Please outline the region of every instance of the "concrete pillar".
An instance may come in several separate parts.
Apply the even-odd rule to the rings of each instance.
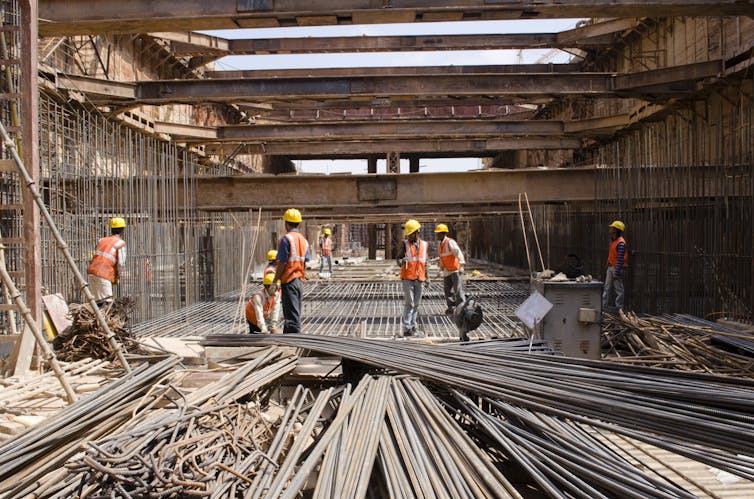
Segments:
[[[418,173],[420,168],[420,158],[417,156],[412,156],[408,159],[410,160],[410,165],[409,172],[412,173]]]
[[[389,223],[385,223],[385,260],[388,260],[394,258],[393,253],[393,239],[392,235],[393,225]]]
[[[368,256],[369,260],[376,260],[377,237],[376,224],[370,223],[367,227],[368,251]]]
[[[370,156],[367,158],[368,164],[368,173],[372,174],[376,174],[377,172],[377,167],[378,157],[376,156]]]

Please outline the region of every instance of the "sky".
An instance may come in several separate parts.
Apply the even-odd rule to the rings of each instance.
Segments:
[[[528,64],[537,62],[566,63],[570,56],[565,52],[546,49],[534,50],[445,51],[437,52],[363,53],[262,55],[228,56],[215,62],[217,69],[237,69],[242,70],[265,69],[420,66]],[[202,33],[229,39],[259,38],[416,35],[457,34],[494,34],[539,33],[558,32],[574,28],[580,19],[542,19],[522,21],[490,21],[399,24],[354,25],[202,31]],[[366,173],[366,160],[313,160],[296,162],[301,172],[329,174]],[[481,162],[477,157],[456,159],[426,159],[420,162],[420,172],[449,171],[466,171],[481,168]],[[381,160],[378,164],[378,173],[385,173],[385,162]],[[408,161],[401,160],[401,172],[408,172]]]

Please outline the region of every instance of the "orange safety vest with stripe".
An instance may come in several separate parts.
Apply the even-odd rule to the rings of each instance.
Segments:
[[[325,256],[326,256],[332,255],[332,240],[329,238],[325,238],[322,240],[321,249],[321,254]]]
[[[449,271],[456,271],[460,269],[460,261],[457,257],[451,250],[450,246],[451,238],[445,237],[439,246],[439,257],[443,269]]]
[[[92,259],[88,268],[87,273],[106,279],[113,283],[116,281],[116,273],[118,250],[126,246],[126,243],[117,235],[111,235],[100,239],[97,245]]]
[[[288,260],[285,264],[283,273],[280,279],[281,283],[285,284],[290,282],[297,278],[305,281],[305,259],[308,249],[308,242],[303,235],[298,232],[287,232],[284,237],[288,239],[289,245],[289,251]]]
[[[263,318],[266,323],[270,321],[271,314],[275,307],[276,301],[282,291],[278,290],[271,298],[264,288],[254,293],[246,303],[245,312],[246,319],[253,324],[258,326],[262,329],[260,324],[257,319],[253,301],[254,295],[260,296],[263,306]]]
[[[626,268],[628,266],[627,263],[628,256],[627,245],[625,239],[621,236],[612,241],[610,245],[608,259],[608,265],[614,268],[617,266],[618,260],[618,245],[622,242],[626,247],[624,248],[623,263],[622,268]]]
[[[404,240],[405,246],[405,263],[401,266],[400,278],[403,280],[415,280],[426,281],[426,265],[428,249],[428,243],[420,239],[418,249],[415,244],[410,243],[408,240]]]

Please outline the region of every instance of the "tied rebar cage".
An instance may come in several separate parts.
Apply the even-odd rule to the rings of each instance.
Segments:
[[[114,290],[118,296],[132,296],[137,300],[131,319],[134,324],[168,313],[239,287],[241,273],[252,254],[251,242],[256,221],[251,213],[219,214],[198,211],[194,204],[195,176],[208,168],[192,153],[134,129],[109,120],[102,115],[43,94],[40,98],[40,156],[43,196],[71,249],[79,268],[86,270],[98,239],[109,234],[108,222],[111,217],[122,216],[128,223],[123,237],[127,244],[126,270]],[[43,284],[49,292],[60,292],[67,301],[80,301],[79,295],[69,271],[63,266],[53,240],[43,230],[42,237]]]
[[[0,18],[4,36],[0,45],[0,58],[6,61],[0,73],[0,120],[7,125],[8,130],[14,140],[19,141],[21,127],[20,104],[21,100],[19,91],[21,74],[19,61],[21,52],[21,10],[16,0],[2,0],[0,4]],[[0,168],[0,241],[2,241],[4,257],[9,273],[19,287],[24,288],[23,226],[21,181],[19,174],[13,169]],[[20,314],[13,314],[15,327],[11,327],[8,314],[0,312],[0,331],[12,331],[21,326],[23,319]],[[9,296],[4,287],[0,285],[0,304],[9,305]],[[7,147],[2,147],[0,159],[12,161],[12,157]]]

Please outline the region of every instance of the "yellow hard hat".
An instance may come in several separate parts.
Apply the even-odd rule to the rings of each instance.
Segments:
[[[331,235],[331,229],[327,228],[324,228],[323,231],[324,234],[327,235]]]
[[[449,232],[447,225],[443,224],[438,224],[436,227],[434,232],[437,233],[445,233]]]
[[[263,280],[263,285],[267,286],[273,284],[275,276],[275,274],[271,272],[268,272],[270,273],[265,274]]]
[[[615,228],[621,231],[623,231],[625,230],[625,226],[623,222],[616,220],[611,223],[609,227]]]
[[[274,250],[269,250],[266,257],[268,261],[273,261],[277,259],[277,250],[276,250],[272,249]]]
[[[405,223],[404,228],[404,235],[407,236],[417,231],[421,228],[421,224],[416,220],[412,219],[410,219]]]
[[[290,208],[284,213],[283,220],[290,223],[300,223],[302,220],[302,216],[299,210],[294,208]]]
[[[120,217],[115,217],[110,220],[110,227],[111,229],[118,228],[124,228],[126,227],[126,223],[124,218]]]

